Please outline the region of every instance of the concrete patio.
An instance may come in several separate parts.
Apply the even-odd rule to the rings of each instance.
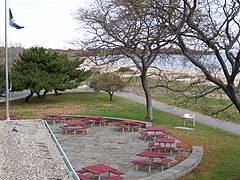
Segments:
[[[51,124],[50,126],[57,139],[67,156],[71,164],[75,170],[78,170],[85,166],[97,164],[106,164],[126,173],[124,176],[124,179],[132,180],[141,179],[151,178],[151,176],[156,175],[161,172],[161,166],[156,166],[152,167],[150,174],[148,171],[148,167],[144,166],[139,166],[138,170],[135,169],[135,165],[130,162],[137,159],[142,160],[149,160],[147,158],[136,156],[136,153],[147,150],[147,143],[143,140],[138,132],[127,132],[117,131],[115,126],[106,126],[98,127],[96,126],[89,128],[88,133],[84,135],[80,134],[73,135],[71,134],[63,134],[62,130],[59,128],[60,124]],[[171,156],[169,152],[165,154],[170,158],[174,159],[177,153],[173,153]],[[185,155],[189,155],[187,152]]]

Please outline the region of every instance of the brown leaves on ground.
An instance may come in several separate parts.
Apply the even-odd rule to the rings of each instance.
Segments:
[[[62,115],[75,114],[80,114],[84,112],[85,112],[85,107],[83,107],[79,105],[72,105],[70,106],[58,107],[48,108],[30,109],[23,109],[11,110],[11,113],[16,114],[17,114],[18,117],[16,118],[21,119],[29,119],[29,114],[31,118],[32,119],[33,115],[35,119],[40,119],[42,118],[48,114],[58,114]]]

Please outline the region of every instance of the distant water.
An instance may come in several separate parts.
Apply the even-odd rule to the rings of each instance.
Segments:
[[[161,69],[167,69],[186,70],[197,70],[198,68],[185,57],[180,55],[159,55],[156,60],[152,63],[151,67],[157,67]],[[205,55],[203,56],[198,58],[198,61],[202,63],[208,69],[212,72],[220,72],[221,70],[220,64],[214,55]],[[120,60],[118,63],[118,65],[131,66],[135,65],[134,64],[132,60],[128,58],[127,58]],[[230,65],[228,63],[228,68],[231,69]]]

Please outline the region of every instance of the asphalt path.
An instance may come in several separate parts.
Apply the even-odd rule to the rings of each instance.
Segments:
[[[174,106],[159,102],[159,101],[152,100],[152,104],[153,108],[167,112],[178,116],[183,117],[184,114],[195,114],[195,117],[196,123],[200,123],[229,132],[239,135],[240,135],[240,124],[238,124],[226,121],[223,121],[219,119],[208,116],[188,110]],[[132,93],[124,92],[118,92],[114,94],[122,98],[136,102],[141,104],[146,105],[145,97],[140,96]],[[26,97],[30,92],[26,90],[25,91],[19,92],[10,93],[9,95],[9,99],[12,100],[22,99]],[[83,87],[78,87],[77,89],[65,91],[68,92],[75,92],[92,91],[89,87],[85,86],[81,86]],[[1,97],[0,102],[4,102],[6,98],[2,98]]]

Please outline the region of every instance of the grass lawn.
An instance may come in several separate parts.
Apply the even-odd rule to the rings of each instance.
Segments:
[[[160,111],[154,110],[154,117],[153,124],[162,126],[173,132],[173,135],[186,143],[186,147],[194,145],[199,146],[203,146],[205,154],[202,163],[195,170],[182,179],[217,179],[215,180],[224,179],[240,179],[240,136],[218,130],[201,124],[197,124],[197,131],[178,130],[173,128],[181,124],[182,124],[182,118]],[[145,106],[113,96],[113,101],[108,101],[108,94],[95,94],[90,92],[73,93],[63,94],[59,96],[52,95],[48,95],[45,100],[41,100],[35,97],[28,103],[23,102],[23,100],[14,101],[10,103],[10,113],[14,113],[21,119],[28,119],[41,118],[45,115],[51,113],[86,115],[98,115],[108,117],[127,118],[131,119],[144,120],[146,110]],[[3,102],[0,106],[0,113],[5,113],[5,105]]]

